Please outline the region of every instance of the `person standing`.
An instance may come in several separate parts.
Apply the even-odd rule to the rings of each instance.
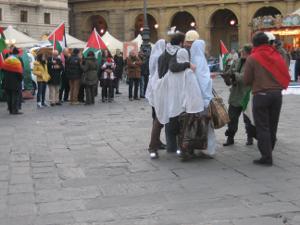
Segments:
[[[50,105],[53,106],[57,105],[61,105],[60,101],[59,100],[59,89],[61,81],[61,76],[63,69],[62,61],[61,60],[58,56],[58,51],[56,50],[54,50],[51,57],[48,60],[48,71],[51,78],[50,79],[48,82],[49,92],[49,97]]]
[[[246,59],[251,53],[252,47],[249,45],[244,45],[241,52],[241,57],[231,68],[228,74],[230,77],[231,82],[230,83],[231,85],[229,99],[229,107],[228,112],[230,120],[228,127],[224,135],[227,136],[227,139],[223,146],[229,146],[234,144],[234,137],[238,129],[239,118],[243,110],[242,103],[243,99],[246,94],[250,89],[250,88],[244,85],[243,80],[245,65]],[[243,115],[247,136],[247,140],[246,145],[253,145],[253,129],[250,120],[244,113]]]
[[[14,115],[21,114],[23,113],[19,111],[18,101],[19,97],[20,88],[19,88],[22,81],[22,77],[23,69],[21,61],[16,57],[12,55],[5,59],[2,65],[2,69],[4,77],[3,78],[3,87],[5,91],[8,108],[9,113]]]
[[[62,61],[63,65],[63,69],[61,77],[61,84],[59,92],[59,98],[60,102],[67,102],[69,98],[69,93],[70,89],[69,85],[69,81],[67,77],[67,75],[69,67],[69,61],[70,55],[68,47],[63,50]]]
[[[123,56],[122,55],[120,50],[118,48],[116,51],[116,55],[114,56],[114,60],[116,67],[114,72],[115,74],[115,82],[116,94],[121,94],[121,92],[119,90],[119,86],[120,82],[122,79],[124,64]]]
[[[253,36],[252,40],[254,48],[251,55],[247,58],[244,75],[244,84],[252,87],[253,99],[253,113],[257,134],[258,148],[261,154],[261,158],[253,161],[254,164],[272,166],[273,164],[273,160],[272,153],[274,149],[276,141],[276,137],[282,102],[282,89],[287,89],[290,79],[288,68],[283,58],[273,46],[269,45],[269,40],[267,35],[261,31]]]
[[[80,85],[81,75],[82,77],[81,63],[81,59],[79,56],[79,49],[75,48],[73,51],[72,55],[68,61],[67,79],[68,78],[69,79],[70,93],[70,104],[73,105],[77,105],[79,104],[78,99]]]
[[[35,63],[34,61],[33,73],[37,78],[38,89],[37,96],[37,107],[39,108],[49,106],[45,103],[45,99],[47,84],[48,80],[49,82],[50,76],[48,72],[47,62],[45,54],[38,54]]]
[[[105,50],[102,58],[101,69],[102,73],[101,74],[102,97],[102,102],[112,102],[114,98],[114,88],[113,86],[115,78],[114,72],[115,66],[114,60],[112,58],[110,53],[106,50]]]
[[[132,50],[130,53],[128,58],[127,59],[127,66],[129,82],[129,100],[132,101],[134,97],[134,100],[139,100],[138,95],[139,84],[141,76],[141,68],[142,62],[138,55],[137,55],[136,51]],[[132,92],[134,86],[134,96]]]
[[[85,59],[82,61],[82,65],[81,66],[84,73],[83,78],[83,83],[85,86],[85,90],[86,98],[85,105],[88,105],[95,104],[95,93],[94,91],[97,86],[98,82],[98,63],[95,57],[95,56],[94,52],[90,51]]]
[[[145,98],[145,95],[148,83],[149,77],[149,56],[146,55],[142,53],[142,58],[141,75],[141,79],[140,94],[140,98]]]

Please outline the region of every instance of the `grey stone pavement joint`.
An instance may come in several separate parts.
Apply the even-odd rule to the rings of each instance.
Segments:
[[[179,162],[175,155],[160,151],[160,160],[150,161],[146,150],[149,142],[151,126],[151,109],[145,100],[129,102],[127,96],[127,86],[122,84],[121,89],[124,94],[115,98],[115,102],[110,104],[97,103],[92,107],[64,105],[60,107],[37,109],[35,100],[26,101],[23,107],[24,115],[14,117],[7,114],[4,102],[0,104],[0,225],[255,225],[300,225],[300,165],[299,112],[300,98],[296,96],[284,96],[281,118],[278,131],[278,141],[274,154],[274,166],[269,168],[252,165],[252,160],[259,157],[257,146],[245,146],[246,137],[244,126],[241,118],[235,144],[231,147],[223,147],[225,127],[216,131],[218,146],[218,152],[214,159],[199,159],[186,163]],[[228,97],[228,90],[219,78],[214,83],[215,88],[225,101]]]

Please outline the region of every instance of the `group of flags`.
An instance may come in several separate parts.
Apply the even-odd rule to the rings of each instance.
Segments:
[[[53,45],[53,50],[57,50],[61,53],[63,50],[63,49],[67,47],[67,42],[66,38],[65,25],[66,24],[62,23],[49,35],[48,39]],[[90,50],[95,52],[96,51],[107,49],[107,47],[102,39],[100,35],[97,31],[96,28],[94,28],[90,36],[86,45],[86,47],[84,50],[84,52],[88,52]]]

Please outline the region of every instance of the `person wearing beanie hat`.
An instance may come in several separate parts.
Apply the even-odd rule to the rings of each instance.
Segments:
[[[19,112],[18,103],[20,92],[20,87],[22,80],[22,76],[23,70],[21,61],[16,57],[12,55],[5,59],[2,65],[2,69],[4,77],[3,80],[3,87],[5,91],[7,100],[8,109],[10,114],[21,114],[23,113]]]
[[[233,64],[231,66],[228,72],[228,77],[229,75],[231,81],[229,85],[230,85],[229,107],[228,112],[230,118],[230,122],[228,123],[228,127],[224,135],[227,136],[227,139],[223,146],[229,146],[234,144],[234,137],[238,129],[239,118],[243,111],[243,105],[242,105],[244,97],[250,90],[250,87],[246,86],[243,82],[244,68],[246,60],[251,53],[253,47],[249,44],[247,44],[242,47],[241,52],[241,57]],[[244,124],[245,122],[245,127],[247,135],[247,140],[246,145],[253,145],[253,138],[255,135],[255,128],[251,123],[248,117],[243,113]]]
[[[185,48],[190,49],[194,41],[198,40],[200,37],[199,33],[195,30],[191,30],[187,32],[185,36],[185,40],[184,44]]]
[[[69,81],[70,91],[70,104],[73,105],[77,105],[79,104],[78,99],[79,90],[80,86],[80,82],[82,74],[81,63],[81,59],[79,56],[79,49],[75,48],[76,49],[73,49],[72,55],[69,59],[68,62],[68,66],[67,77]]]

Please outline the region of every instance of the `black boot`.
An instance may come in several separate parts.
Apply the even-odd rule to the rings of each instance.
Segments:
[[[247,140],[246,145],[253,145],[253,138],[251,137],[247,137]]]
[[[228,135],[227,141],[222,145],[225,146],[229,146],[234,144],[234,138],[233,137],[229,137]]]

